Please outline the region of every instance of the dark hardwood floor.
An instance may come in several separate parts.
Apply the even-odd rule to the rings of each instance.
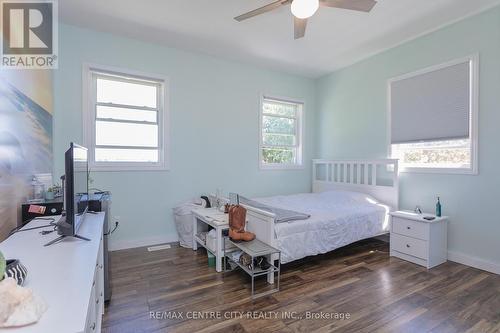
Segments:
[[[387,243],[372,239],[359,242],[330,253],[282,266],[281,292],[252,301],[249,296],[250,279],[241,272],[216,273],[214,268],[208,268],[205,250],[194,251],[178,247],[150,253],[144,248],[111,252],[113,297],[106,309],[102,332],[333,332],[500,332],[500,276],[451,262],[446,263],[430,270],[389,256]],[[308,310],[323,318],[306,318]],[[211,314],[217,318],[189,319],[195,316],[208,316]],[[267,287],[262,279],[257,287]]]

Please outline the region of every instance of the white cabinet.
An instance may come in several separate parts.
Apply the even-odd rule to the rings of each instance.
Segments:
[[[390,255],[421,265],[429,269],[447,261],[447,229],[448,217],[435,217],[435,219],[430,221],[423,218],[426,216],[433,216],[429,214],[417,214],[403,211],[391,212],[390,254]]]
[[[104,284],[103,235],[103,228],[105,213],[86,214],[85,219],[78,230],[78,234],[91,240],[89,241],[69,237],[58,243],[48,246],[43,246],[49,241],[57,237],[56,233],[41,235],[38,229],[15,233],[0,244],[0,249],[7,258],[17,258],[28,268],[28,276],[24,286],[31,289],[44,300],[48,307],[46,311],[38,322],[27,326],[15,329],[15,332],[30,333],[48,332],[53,333],[89,333],[100,332],[102,319],[104,298],[103,288]],[[47,225],[47,220],[35,220],[26,225],[26,228]]]

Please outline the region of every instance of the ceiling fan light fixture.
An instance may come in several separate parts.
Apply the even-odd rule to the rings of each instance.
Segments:
[[[291,5],[291,11],[294,16],[300,19],[306,19],[310,17],[315,14],[319,7],[319,0],[293,0],[292,4]]]

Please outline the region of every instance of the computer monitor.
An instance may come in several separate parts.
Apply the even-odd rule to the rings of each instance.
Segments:
[[[75,235],[84,219],[88,209],[88,203],[89,199],[88,192],[88,177],[89,173],[88,168],[88,149],[73,143],[72,142],[70,148],[65,154],[65,181],[66,185],[65,197],[66,223],[72,225],[69,236]]]
[[[63,183],[64,193],[64,210],[63,215],[60,220],[56,223],[58,233],[60,237],[46,244],[46,246],[53,244],[69,236],[87,240],[87,238],[77,235],[78,230],[83,221],[88,210],[89,195],[88,186],[89,171],[88,166],[88,149],[71,142],[69,149],[65,152],[65,174]]]

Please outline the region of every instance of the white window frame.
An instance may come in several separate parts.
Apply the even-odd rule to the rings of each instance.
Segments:
[[[262,170],[286,170],[303,169],[304,167],[303,161],[304,131],[304,123],[305,101],[286,97],[265,94],[260,94],[259,117],[259,153],[258,151],[259,167]],[[262,152],[263,148],[267,147],[263,142],[263,104],[265,99],[280,101],[287,103],[299,104],[302,107],[299,106],[296,120],[297,122],[297,129],[296,138],[297,142],[296,149],[296,163],[291,164],[279,163],[263,163],[263,156]]]
[[[471,80],[470,91],[470,108],[471,112],[469,124],[469,132],[471,151],[471,164],[470,168],[450,168],[428,167],[401,167],[399,171],[410,173],[428,173],[451,174],[458,174],[477,175],[479,170],[478,159],[478,129],[479,107],[479,54],[474,54],[469,56],[453,60],[389,79],[387,83],[387,136],[388,156],[392,158],[391,129],[391,86],[393,82],[421,75],[432,72],[469,61],[470,63],[470,76]]]
[[[169,151],[170,147],[169,136],[170,131],[169,124],[169,79],[165,76],[109,66],[88,63],[84,63],[82,76],[83,80],[82,84],[83,136],[84,145],[89,149],[89,167],[91,171],[164,171],[169,170]],[[100,72],[120,76],[135,78],[141,80],[157,81],[160,85],[160,93],[158,97],[158,129],[159,133],[158,148],[159,162],[99,162],[95,161],[96,101],[96,89],[93,77],[93,72]]]

